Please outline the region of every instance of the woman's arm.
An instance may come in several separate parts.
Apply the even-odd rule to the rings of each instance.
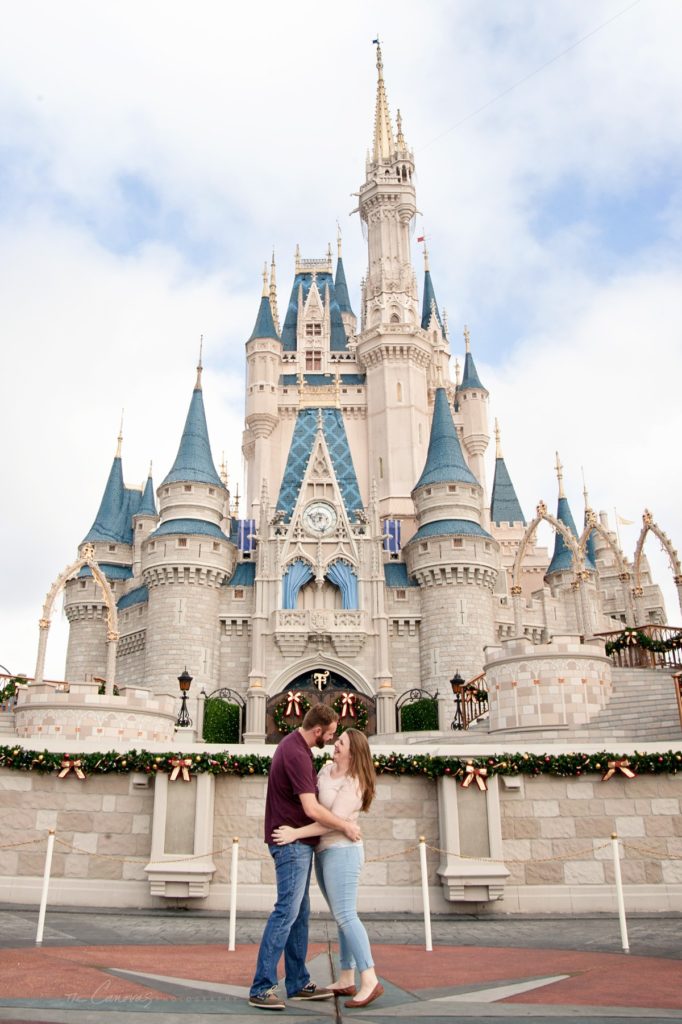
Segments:
[[[273,842],[277,845],[284,845],[300,839],[321,835],[331,831],[333,831],[317,822],[312,822],[311,824],[299,827],[285,826],[281,826],[273,830],[272,835]]]

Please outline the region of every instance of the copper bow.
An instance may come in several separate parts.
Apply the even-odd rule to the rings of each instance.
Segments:
[[[348,693],[343,693],[342,698],[341,713],[340,717],[343,718],[349,715],[354,718],[356,717],[355,710],[355,699],[353,695]]]
[[[79,779],[85,779],[86,776],[81,767],[82,762],[79,760],[64,759],[61,763],[61,770],[59,773],[58,777],[62,778],[66,776],[73,770]]]
[[[626,759],[621,759],[608,762],[608,770],[602,777],[602,781],[607,781],[619,771],[628,778],[634,778],[636,773],[629,768],[629,761]]]
[[[487,791],[487,787],[486,778],[489,771],[485,768],[478,768],[468,762],[465,768],[466,776],[462,783],[462,788],[468,788],[474,780],[481,791]]]
[[[181,772],[183,780],[189,782],[190,778],[189,769],[193,763],[191,758],[176,758],[169,761],[173,767],[173,770],[170,776],[170,781],[175,781]]]
[[[300,702],[302,695],[300,691],[289,691],[287,694],[288,703],[285,712],[285,717],[295,712],[297,717],[301,717],[301,706]]]

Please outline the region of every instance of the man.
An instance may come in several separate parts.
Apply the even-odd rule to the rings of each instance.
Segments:
[[[284,952],[287,997],[297,1001],[333,998],[334,992],[318,987],[311,981],[305,963],[308,943],[309,887],[315,838],[307,838],[280,847],[272,843],[272,831],[281,825],[301,826],[316,821],[332,829],[342,831],[352,841],[357,841],[362,834],[356,823],[341,819],[322,806],[317,800],[317,783],[312,756],[312,747],[322,748],[333,740],[339,716],[331,707],[317,703],[307,711],[300,728],[287,735],[279,744],[272,760],[267,789],[265,816],[265,839],[275,863],[277,899],[262,936],[254,979],[250,991],[249,1004],[262,1009],[284,1010],[286,1003],[276,994],[278,961]]]

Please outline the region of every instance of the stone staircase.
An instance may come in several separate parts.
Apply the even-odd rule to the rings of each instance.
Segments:
[[[634,669],[612,668],[613,690],[608,706],[590,724],[580,731],[581,737],[593,739],[610,736],[625,739],[671,740],[679,742],[682,738],[682,729],[672,676],[669,672],[659,669]]]

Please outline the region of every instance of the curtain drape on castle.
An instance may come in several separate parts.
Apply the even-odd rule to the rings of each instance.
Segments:
[[[289,567],[282,580],[282,609],[295,609],[296,607],[298,593],[303,585],[313,578],[313,573],[309,564],[301,559],[297,559]]]
[[[351,567],[346,562],[338,561],[331,564],[328,568],[326,575],[327,579],[333,584],[339,588],[342,596],[342,607],[345,609],[358,609],[358,584],[357,577]]]

